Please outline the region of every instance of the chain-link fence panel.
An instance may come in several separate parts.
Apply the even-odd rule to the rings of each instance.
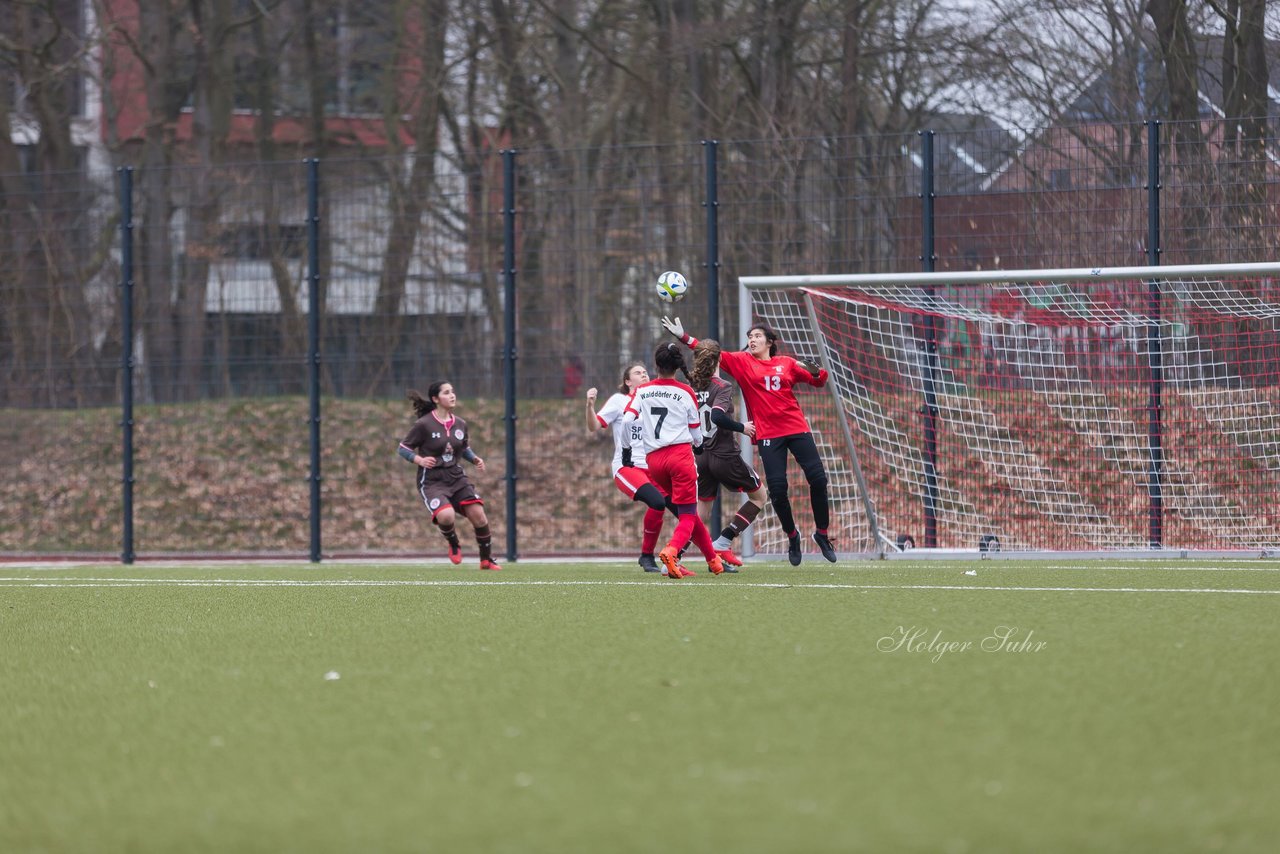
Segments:
[[[1188,264],[1269,261],[1280,238],[1280,217],[1275,216],[1280,199],[1279,150],[1275,132],[1264,122],[1226,119],[1212,122],[1171,122],[1161,124],[1161,173],[1162,195],[1161,221],[1162,263],[1167,264]]]
[[[300,301],[307,265],[306,172],[296,163],[239,163],[136,170],[133,199],[133,282],[134,494],[135,549],[140,556],[173,553],[299,553],[308,543],[306,305]]]
[[[938,132],[935,147],[936,167],[935,242],[938,270],[1024,269],[1145,264],[1148,214],[1146,136],[1142,124],[1123,128],[1061,127],[1026,136],[992,128]]]
[[[34,172],[0,175],[0,446],[8,463],[8,473],[0,481],[0,553],[111,552],[118,548],[121,534],[121,448],[119,440],[119,368],[121,361],[118,193],[111,173],[89,179],[84,171]]]

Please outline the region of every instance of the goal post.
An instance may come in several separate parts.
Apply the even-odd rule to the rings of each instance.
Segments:
[[[880,555],[914,547],[978,552],[1117,553],[1271,554],[1280,549],[1280,310],[1280,263],[917,273],[740,277],[740,333],[762,320],[778,330],[786,354],[820,361],[832,375],[827,390],[796,389],[828,469],[833,538],[841,552]],[[784,553],[785,540],[771,511],[755,522],[751,545],[756,553]],[[801,528],[810,520],[807,485],[797,466],[790,467],[790,494]]]

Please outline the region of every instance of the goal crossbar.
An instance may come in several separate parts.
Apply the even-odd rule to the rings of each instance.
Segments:
[[[740,276],[739,283],[749,290],[781,289],[807,287],[896,285],[901,286],[927,286],[1005,284],[1033,281],[1074,282],[1132,279],[1154,280],[1225,277],[1259,277],[1280,275],[1280,262],[1253,262],[1255,263],[1116,267],[1013,270],[993,270],[802,275]]]

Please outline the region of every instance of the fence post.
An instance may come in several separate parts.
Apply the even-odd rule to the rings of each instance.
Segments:
[[[706,285],[708,296],[708,327],[711,337],[722,342],[720,319],[719,273],[720,265],[718,257],[718,215],[717,140],[702,140],[705,148],[706,218]],[[721,490],[717,488],[709,517],[709,530],[715,532],[713,536],[718,536],[721,525],[722,511]]]
[[[924,497],[925,527],[924,546],[928,548],[937,548],[937,510],[938,496],[937,473],[937,422],[938,410],[935,385],[935,379],[938,369],[936,319],[932,313],[924,316],[924,340],[917,343],[922,353],[922,375],[925,400],[923,410],[925,450],[924,460],[926,493]],[[922,209],[922,269],[926,272],[934,272],[936,258],[934,242],[934,131],[920,131],[922,144],[921,187]],[[931,298],[937,289],[931,286],[927,290]]]
[[[1149,543],[1152,548],[1162,548],[1163,534],[1162,526],[1163,518],[1162,479],[1163,458],[1162,439],[1162,387],[1163,383],[1162,358],[1161,290],[1159,280],[1153,277],[1148,283],[1147,310],[1150,320],[1146,335],[1150,380],[1148,411],[1149,458],[1148,488],[1149,492]],[[1160,162],[1159,157],[1160,135],[1160,122],[1156,120],[1146,121],[1148,154],[1148,232],[1147,261],[1150,266],[1158,266],[1160,262]]]
[[[708,295],[708,327],[711,337],[721,341],[719,283],[718,232],[718,207],[717,150],[718,142],[714,140],[704,140],[706,180],[706,200],[704,204],[706,211],[706,284]]]
[[[122,327],[121,331],[122,351],[121,365],[122,437],[122,544],[121,559],[123,564],[133,564],[135,559],[134,540],[133,487],[134,483],[133,414],[134,333],[133,316],[133,294],[134,282],[132,188],[133,167],[119,168],[119,200],[121,217],[120,232],[121,247]]]
[[[307,218],[308,252],[308,367],[310,451],[310,562],[315,563],[321,562],[321,439],[320,430],[321,418],[320,395],[320,342],[319,195],[319,160],[315,158],[306,159],[308,209]]]
[[[501,152],[503,160],[503,211],[504,253],[503,275],[504,289],[504,392],[505,400],[507,560],[514,562],[518,560],[517,513],[516,392],[516,347],[515,228],[515,149],[508,149]]]

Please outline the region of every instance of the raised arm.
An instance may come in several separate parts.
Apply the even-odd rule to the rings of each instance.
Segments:
[[[590,387],[586,393],[586,414],[588,435],[594,436],[601,430],[606,428],[600,422],[594,407],[597,400],[598,393],[596,387]]]
[[[689,347],[692,348],[696,347],[698,340],[685,332],[683,326],[679,317],[669,318],[664,316],[661,321],[662,324],[667,331]]]

